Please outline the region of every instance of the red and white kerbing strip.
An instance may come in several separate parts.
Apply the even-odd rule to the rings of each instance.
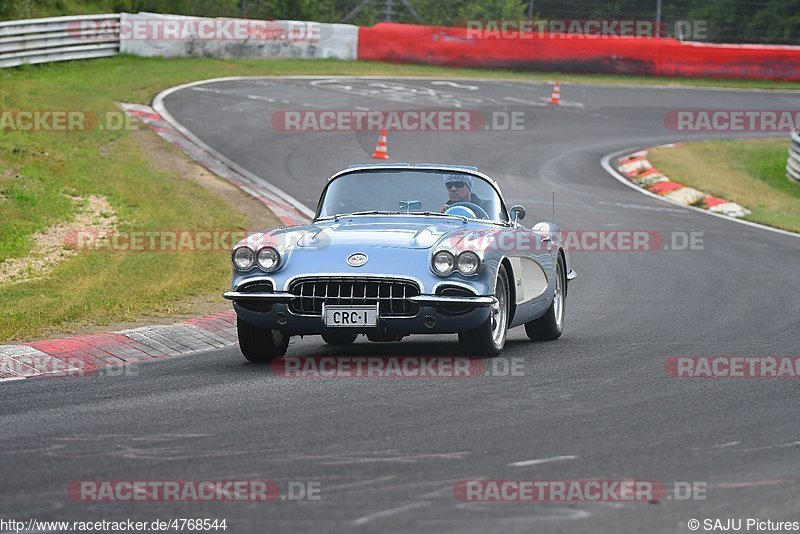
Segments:
[[[617,170],[629,180],[635,184],[655,194],[686,205],[701,208],[715,213],[738,218],[743,217],[751,213],[747,208],[732,202],[708,195],[701,191],[672,181],[666,176],[653,167],[647,159],[647,151],[643,150],[618,159],[617,164]]]
[[[0,345],[0,382],[39,377],[73,375],[79,376],[90,375],[105,368],[121,366],[139,362],[161,359],[232,346],[237,343],[235,312],[225,312],[196,318],[172,325],[158,325],[110,333],[105,333],[26,343],[21,345]]]
[[[236,320],[235,313],[231,311],[187,320],[173,325],[157,325],[123,331],[40,341],[11,345],[0,345],[0,382],[20,380],[28,378],[58,376],[89,376],[104,369],[227,347],[237,344]],[[240,172],[211,151],[188,138],[174,127],[151,107],[137,104],[118,104],[123,110],[146,125],[167,141],[176,146],[211,172],[232,183],[263,203],[286,225],[306,224],[309,220],[309,210],[286,200],[287,196],[272,186]]]

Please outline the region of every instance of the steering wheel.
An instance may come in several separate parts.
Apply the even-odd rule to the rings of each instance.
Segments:
[[[464,201],[460,201],[449,205],[445,213],[451,208],[458,206],[463,206],[468,208],[472,210],[476,214],[477,218],[490,219],[487,213],[483,208],[472,202]]]

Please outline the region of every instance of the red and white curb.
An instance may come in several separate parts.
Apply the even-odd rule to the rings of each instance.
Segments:
[[[39,341],[21,344],[0,345],[0,382],[52,376],[90,376],[100,370],[232,346],[238,343],[235,313],[231,311],[213,315],[197,317],[174,325],[157,325],[116,332]],[[187,136],[152,108],[145,105],[120,103],[120,107],[131,116],[139,120],[163,138],[180,149],[211,172],[229,181],[260,201],[274,213],[284,225],[307,224],[313,212],[285,193],[245,171],[238,169],[221,155],[200,142]]]
[[[701,191],[672,181],[666,176],[653,167],[647,159],[648,150],[643,150],[618,158],[616,169],[631,182],[659,196],[687,206],[692,206],[707,210],[711,212],[737,218],[743,217],[751,213],[748,209],[736,203],[708,195]]]
[[[19,345],[0,345],[0,382],[47,376],[88,375],[110,367],[117,367],[139,362],[155,360],[232,346],[237,343],[236,320],[235,313],[231,311],[191,319],[178,324],[150,326],[130,330],[32,342]]]
[[[118,105],[129,115],[139,120],[163,138],[187,154],[187,155],[213,173],[232,183],[260,201],[276,214],[282,223],[287,226],[305,224],[310,220],[310,210],[278,189],[235,168],[218,153],[190,138],[174,126],[152,107],[139,104],[118,103]]]

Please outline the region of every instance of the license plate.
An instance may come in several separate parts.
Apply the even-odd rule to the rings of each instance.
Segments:
[[[369,305],[357,306],[359,305],[347,306],[333,305],[325,307],[325,313],[324,317],[325,325],[329,327],[373,327],[377,325],[378,308],[374,305]]]

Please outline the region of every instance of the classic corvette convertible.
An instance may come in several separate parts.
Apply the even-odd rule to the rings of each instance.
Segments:
[[[233,302],[237,320],[240,349],[247,360],[264,363],[284,355],[292,335],[320,335],[329,345],[350,345],[363,333],[372,341],[397,341],[410,334],[457,334],[467,354],[492,357],[503,351],[508,328],[523,325],[530,340],[555,340],[563,331],[568,282],[575,277],[559,228],[552,222],[539,222],[529,230],[520,224],[526,213],[522,206],[506,207],[496,182],[473,167],[424,164],[355,165],[332,176],[323,190],[314,218],[308,225],[280,228],[252,235],[236,245],[232,253],[233,272],[232,289],[223,296]]]

